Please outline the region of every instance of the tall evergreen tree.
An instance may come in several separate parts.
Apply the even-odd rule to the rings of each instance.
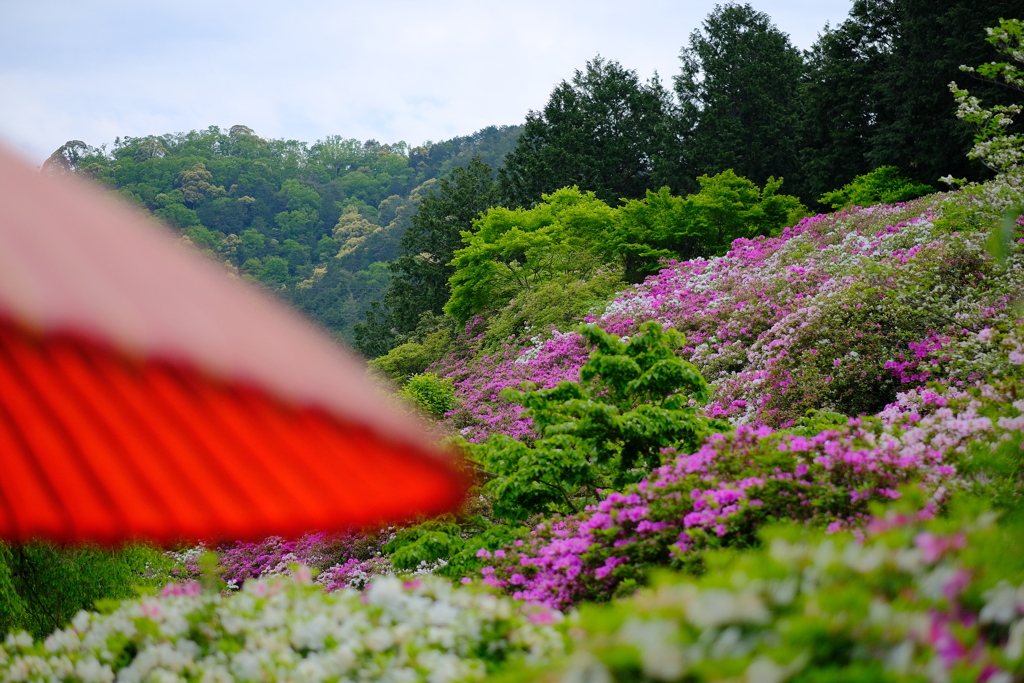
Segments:
[[[556,87],[543,111],[528,113],[524,130],[515,149],[505,159],[505,165],[499,173],[499,194],[502,204],[511,207],[530,207],[541,200],[541,195],[573,184],[585,191],[593,191],[602,200],[615,205],[622,198],[633,199],[643,197],[648,189],[655,190],[665,184],[676,185],[671,174],[677,169],[678,148],[674,132],[672,99],[656,76],[647,83],[641,82],[636,72],[597,57],[581,71],[577,70],[571,81],[564,81]]]
[[[450,295],[449,278],[455,273],[450,263],[456,250],[462,247],[462,232],[471,230],[473,221],[494,203],[494,184],[492,168],[475,156],[466,167],[456,167],[445,177],[438,181],[433,191],[424,198],[399,244],[400,256],[388,265],[394,276],[382,302],[376,302],[367,313],[365,323],[356,326],[356,344],[366,357],[375,357],[387,352],[395,342],[396,337],[403,338],[415,331],[423,313],[441,314]]]
[[[869,160],[875,133],[883,122],[879,83],[881,75],[886,71],[892,49],[893,36],[897,27],[890,0],[856,0],[848,18],[835,28],[827,27],[806,55],[807,69],[800,95],[802,106],[802,142],[804,147],[800,154],[804,177],[803,189],[809,200],[814,201],[825,194],[874,169]]]
[[[675,77],[675,87],[680,103],[685,143],[685,156],[690,177],[713,175],[730,169],[762,186],[770,176],[787,178],[787,187],[794,183],[798,167],[795,157],[798,146],[798,91],[803,68],[801,55],[791,44],[788,37],[774,26],[767,14],[755,11],[750,5],[726,4],[717,6],[703,23],[703,28],[691,34],[688,47],[681,51],[682,72]]]
[[[881,83],[881,96],[885,113],[869,154],[870,166],[895,165],[906,175],[920,182],[934,184],[939,177],[950,174],[971,179],[987,178],[990,173],[980,162],[967,160],[966,153],[973,144],[973,129],[955,116],[956,104],[947,87],[948,82],[964,78],[958,67],[964,64],[977,64],[992,60],[996,55],[985,41],[987,27],[995,26],[1002,17],[1019,17],[1024,9],[1019,0],[892,0],[899,28],[893,37],[892,55]],[[993,84],[980,83],[970,89],[989,104],[1012,102],[1012,97]]]

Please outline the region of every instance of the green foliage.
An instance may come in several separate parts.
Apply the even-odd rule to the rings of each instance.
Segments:
[[[476,231],[463,233],[464,248],[456,251],[452,262],[456,269],[450,280],[452,294],[444,310],[462,323],[476,313],[502,307],[521,292],[529,290],[557,277],[571,274],[577,279],[586,279],[602,263],[596,251],[603,237],[614,223],[614,210],[590,192],[583,192],[574,187],[559,190],[543,197],[543,202],[532,209],[493,208],[473,224]]]
[[[644,199],[627,202],[617,213],[615,229],[606,246],[607,250],[624,264],[626,281],[634,283],[659,270],[661,259],[685,259],[724,253],[735,238],[775,235],[784,227],[793,225],[806,214],[806,209],[796,197],[777,193],[783,182],[770,177],[763,190],[750,180],[738,176],[730,169],[712,177],[702,175],[698,180],[700,191],[684,198],[671,196],[667,187],[656,193],[649,191]]]
[[[499,434],[486,443],[469,445],[472,457],[496,477],[485,486],[495,496],[494,513],[515,521],[539,512],[578,512],[584,503],[596,501],[598,488],[619,488],[661,464],[661,449],[674,447],[691,452],[714,428],[726,428],[701,416],[699,406],[710,398],[708,386],[694,366],[676,356],[683,336],[675,330],[663,330],[656,322],[642,324],[640,334],[625,342],[590,324],[580,330],[592,350],[590,359],[581,370],[581,383],[564,381],[555,388],[520,392],[510,390],[503,393],[504,398],[523,404],[539,437],[530,445]]]
[[[364,323],[356,328],[356,337],[360,349],[367,357],[375,357],[387,352],[393,345],[416,335],[421,316],[440,314],[450,295],[449,279],[456,270],[450,263],[455,251],[461,244],[462,233],[471,229],[473,221],[493,203],[493,174],[491,168],[475,156],[466,166],[454,168],[448,176],[423,187],[423,197],[398,246],[399,257],[389,265],[396,278],[381,301],[375,302]]]
[[[573,274],[558,276],[531,289],[521,292],[491,319],[484,334],[485,348],[498,348],[503,344],[514,343],[534,332],[543,333],[553,328],[562,331],[576,326],[581,319],[606,304],[613,294],[622,288],[623,281],[617,268],[609,267],[596,270],[587,280],[579,279]]]
[[[895,166],[882,166],[869,173],[857,176],[854,180],[839,189],[824,194],[818,201],[835,209],[841,209],[853,205],[865,207],[881,203],[892,204],[903,202],[934,192],[935,188],[921,183],[917,183],[901,174]]]
[[[712,177],[702,176],[698,178],[701,188],[700,192],[687,198],[694,206],[695,221],[700,240],[708,252],[717,254],[724,253],[735,238],[777,234],[784,227],[795,223],[806,214],[806,209],[795,196],[777,194],[784,180],[769,177],[761,191],[753,181],[736,175],[731,169]]]
[[[89,547],[69,548],[45,542],[33,542],[16,546],[0,543],[0,635],[23,629],[40,638],[66,625],[80,609],[93,609],[97,601],[122,599],[134,596],[137,589],[152,583],[148,576],[166,561],[158,552],[144,546],[129,546],[117,551],[107,551]]]
[[[640,198],[647,191],[673,182],[678,169],[673,161],[678,155],[670,97],[656,77],[646,83],[641,82],[636,72],[597,57],[574,75],[571,81],[563,81],[553,91],[543,111],[528,114],[522,136],[499,172],[499,195],[504,206],[531,207],[542,200],[542,195],[573,185],[591,192],[611,205],[623,198]]]
[[[441,419],[449,412],[455,409],[457,403],[454,393],[454,386],[452,380],[440,377],[431,372],[412,375],[398,394],[404,398],[410,401],[430,416],[436,419]]]
[[[393,566],[398,569],[410,570],[415,569],[422,563],[433,563],[440,559],[445,559],[461,548],[464,542],[460,535],[460,528],[455,522],[445,518],[426,521],[416,526],[400,530],[393,539],[383,547],[384,554],[389,555]]]
[[[403,384],[411,377],[423,372],[432,362],[429,352],[422,344],[415,342],[408,342],[390,350],[386,355],[378,357],[369,361],[368,366],[389,377],[398,384]]]
[[[424,522],[418,525],[400,530],[383,548],[384,553],[389,555],[392,565],[399,570],[414,570],[424,565],[439,564],[436,574],[456,580],[482,567],[485,561],[477,557],[481,549],[492,551],[501,549],[526,536],[528,532],[527,528],[492,523],[480,515],[474,515],[457,523],[447,516]]]

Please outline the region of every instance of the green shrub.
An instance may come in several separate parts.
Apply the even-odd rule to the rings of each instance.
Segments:
[[[0,543],[0,635],[23,628],[38,638],[67,624],[80,609],[92,609],[97,601],[134,597],[137,588],[161,582],[154,571],[167,562],[159,552],[144,546],[128,546],[115,552],[91,547],[69,548],[46,542],[34,542],[15,546]]]
[[[603,306],[613,294],[624,285],[621,275],[617,269],[597,270],[589,279],[579,280],[572,276],[561,276],[519,294],[490,321],[485,336],[485,346],[492,349],[521,337],[529,337],[531,332],[545,332],[553,328],[563,330],[573,327],[596,307]]]
[[[481,549],[495,551],[526,537],[528,533],[528,528],[492,523],[481,515],[473,515],[458,524],[449,517],[426,521],[416,526],[400,530],[392,540],[383,547],[384,552],[390,556],[392,566],[401,570],[413,570],[424,564],[441,564],[434,572],[454,580],[471,574],[482,566],[486,560],[480,554]]]
[[[408,381],[411,376],[421,373],[428,367],[431,361],[430,354],[424,345],[414,341],[405,343],[390,350],[386,355],[373,359],[368,362],[369,367],[382,373],[400,385]]]
[[[580,330],[592,350],[590,359],[581,370],[581,382],[562,381],[556,388],[521,392],[507,390],[501,395],[524,406],[538,436],[532,446],[499,433],[484,444],[468,444],[473,458],[496,477],[485,486],[495,497],[494,511],[509,520],[520,520],[539,512],[578,512],[584,504],[598,501],[598,489],[615,488],[638,481],[645,473],[662,464],[661,450],[671,447],[692,451],[706,435],[728,426],[702,417],[698,407],[709,399],[709,387],[693,365],[675,356],[683,343],[683,336],[675,330],[663,330],[657,322],[646,322],[628,343],[590,324]]]
[[[826,193],[818,201],[835,209],[840,209],[853,205],[865,207],[881,203],[889,204],[908,201],[935,192],[935,188],[925,184],[917,183],[899,173],[895,166],[882,166],[867,174],[858,176],[851,182],[839,189]]]
[[[455,409],[457,403],[454,394],[454,386],[452,380],[440,377],[432,373],[420,373],[412,376],[398,394],[413,403],[427,414],[436,419],[441,419],[449,412]]]

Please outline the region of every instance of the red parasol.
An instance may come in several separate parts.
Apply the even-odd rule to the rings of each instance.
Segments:
[[[0,538],[17,542],[40,536],[62,541],[91,540],[109,544],[135,538],[165,542],[187,539],[250,538],[344,528],[449,511],[463,500],[467,483],[450,455],[437,449],[435,438],[394,406],[365,378],[363,367],[305,320],[197,254],[175,244],[165,230],[79,180],[44,177],[0,149]]]

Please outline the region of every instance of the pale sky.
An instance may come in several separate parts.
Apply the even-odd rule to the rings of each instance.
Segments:
[[[554,87],[599,53],[647,78],[657,71],[666,85],[678,71],[678,52],[716,3],[712,0],[611,2],[603,0],[524,0],[505,4],[468,0],[407,1],[293,0],[289,2],[218,0],[179,0],[157,3],[144,0],[3,0],[0,4],[0,141],[39,164],[66,140],[77,139],[96,146],[120,136],[141,136],[244,123],[262,137],[295,139],[311,143],[328,135],[414,144],[468,134],[485,126],[521,123],[529,109],[542,109]],[[810,47],[827,21],[836,25],[847,16],[852,0],[761,0],[750,4],[767,13],[801,50]]]

